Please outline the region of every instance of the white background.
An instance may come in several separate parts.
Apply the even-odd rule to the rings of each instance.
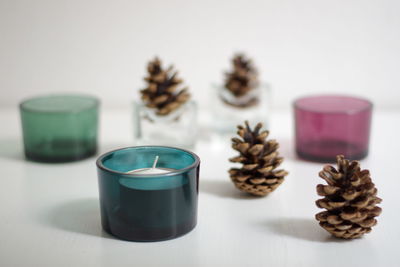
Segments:
[[[400,91],[399,71],[400,63],[400,0],[345,0],[341,1],[309,0],[298,1],[294,0],[231,1],[227,0],[177,1],[150,0],[146,1],[108,1],[0,0],[0,107],[15,107],[20,100],[40,93],[59,92],[83,92],[100,96],[104,107],[118,107],[127,108],[143,84],[142,79],[145,74],[145,65],[154,55],[158,55],[167,63],[174,63],[202,106],[206,103],[211,83],[222,82],[222,74],[229,66],[229,61],[234,51],[244,51],[254,58],[263,79],[273,84],[274,106],[288,108],[293,98],[305,94],[320,92],[344,92],[369,97],[379,108],[390,109],[399,107]]]

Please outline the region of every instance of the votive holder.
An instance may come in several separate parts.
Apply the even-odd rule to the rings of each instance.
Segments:
[[[365,99],[355,97],[339,95],[316,95],[297,99],[294,103],[295,122],[296,150],[298,156],[303,159],[320,162],[331,162],[335,161],[336,156],[342,154],[348,159],[357,160],[361,159],[367,156],[368,152],[372,109],[372,103]]]
[[[193,153],[186,150],[171,147],[157,146],[138,146],[119,149],[106,153],[98,158],[97,164],[102,227],[105,231],[121,239],[132,241],[158,241],[176,238],[190,232],[197,224],[197,210],[200,161],[199,157]],[[151,167],[156,156],[158,156],[157,168],[173,169],[167,173],[157,174],[138,174],[126,172],[133,170]]]
[[[31,98],[19,104],[22,125],[25,157],[29,160],[43,162],[66,162],[78,160],[89,157],[95,154],[97,150],[97,138],[98,120],[99,100],[92,96],[68,94],[70,95],[50,95]]]
[[[209,101],[212,103],[211,107],[213,119],[213,127],[219,134],[228,134],[230,135],[235,133],[237,129],[237,125],[242,124],[246,120],[253,124],[260,122],[262,122],[265,128],[269,129],[269,117],[271,110],[271,90],[269,84],[265,83],[262,83],[245,95],[240,97],[236,97],[227,89],[223,86],[218,86],[214,85],[213,88],[214,92],[212,101]]]
[[[197,137],[197,104],[193,101],[189,101],[169,114],[165,115],[158,115],[155,109],[147,107],[143,102],[134,102],[134,130],[135,145],[160,145],[173,146],[188,149],[192,149],[195,145]]]

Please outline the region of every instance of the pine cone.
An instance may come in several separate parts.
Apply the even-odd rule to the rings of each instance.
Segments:
[[[258,76],[257,72],[250,59],[246,58],[244,54],[236,54],[232,60],[233,68],[233,72],[226,73],[225,88],[229,90],[233,96],[238,98],[242,97],[246,95],[253,90],[258,86]],[[228,104],[241,107],[246,107],[257,104],[258,100],[258,96],[255,95],[247,100],[246,99],[246,103],[237,104],[228,102],[223,99]]]
[[[361,237],[362,235],[371,231],[371,227],[377,224],[375,217],[381,213],[381,208],[376,205],[382,201],[377,195],[377,190],[371,180],[369,170],[360,170],[359,162],[346,160],[343,155],[337,156],[337,169],[327,164],[319,174],[320,177],[326,181],[328,185],[317,184],[317,194],[325,198],[317,200],[316,205],[320,208],[324,208],[328,210],[316,214],[316,218],[322,227],[334,236],[339,238],[350,239]]]
[[[268,131],[259,132],[262,127],[262,123],[258,123],[253,130],[249,127],[248,121],[245,121],[245,127],[238,125],[238,135],[243,139],[237,138],[232,138],[232,147],[240,153],[240,155],[230,159],[231,162],[243,164],[242,168],[231,168],[229,172],[231,179],[239,190],[258,196],[264,196],[273,191],[284,181],[284,177],[289,173],[284,170],[274,170],[282,163],[283,158],[278,156],[278,151],[277,151],[279,144],[274,140],[266,140],[269,134]]]
[[[148,76],[143,79],[148,83],[147,88],[141,90],[142,99],[145,103],[147,107],[157,109],[156,113],[159,115],[167,115],[178,108],[189,100],[190,94],[187,92],[188,88],[179,88],[183,81],[177,77],[177,72],[173,70],[173,66],[170,66],[167,70],[163,70],[161,61],[157,57],[152,61],[150,61],[147,68],[148,72]]]

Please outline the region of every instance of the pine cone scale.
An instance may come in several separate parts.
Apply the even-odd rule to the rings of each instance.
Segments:
[[[317,186],[317,191],[318,195],[323,196],[331,195],[337,192],[341,188],[334,186],[328,185],[324,185],[320,184],[318,185]]]
[[[253,184],[258,185],[263,183],[267,180],[264,178],[254,178],[250,179],[250,182]]]
[[[259,172],[263,174],[267,174],[271,172],[274,167],[275,166],[267,166],[269,167],[265,167],[257,170]]]
[[[247,153],[248,148],[249,150],[250,144],[248,143],[242,143],[238,144],[234,147],[233,148],[237,150],[241,153],[243,154]]]
[[[288,176],[288,172],[284,170],[279,170],[275,172],[274,175],[276,177],[282,178],[286,176],[287,174]]]
[[[261,153],[259,152],[262,152],[264,148],[264,145],[262,144],[256,144],[254,145],[248,149],[248,153],[250,153],[252,155],[257,155]]]
[[[243,164],[243,169],[249,171],[253,170],[257,168],[258,164],[245,164],[244,166]]]

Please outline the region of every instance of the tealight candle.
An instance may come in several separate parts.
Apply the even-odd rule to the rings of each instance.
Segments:
[[[173,169],[157,168],[156,167],[159,157],[160,156],[156,156],[156,157],[153,164],[151,168],[142,168],[129,171],[127,174],[162,174],[167,173],[171,171],[173,171]]]
[[[97,160],[102,226],[105,231],[122,239],[134,241],[155,241],[175,238],[189,232],[195,227],[197,220],[198,178],[200,159],[193,153],[182,149],[159,146],[140,146],[120,149],[104,154]]]

